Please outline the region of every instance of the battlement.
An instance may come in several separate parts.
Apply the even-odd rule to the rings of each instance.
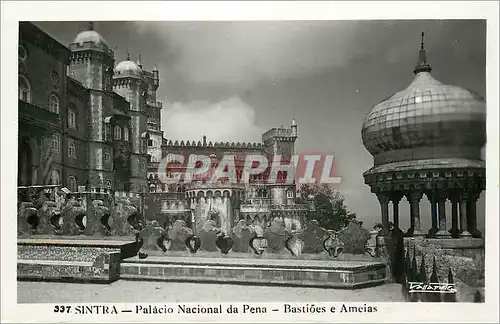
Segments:
[[[147,101],[146,104],[151,107],[156,108],[162,109],[162,102],[151,101]]]
[[[262,141],[264,142],[269,139],[271,138],[278,137],[295,137],[297,136],[293,135],[292,130],[291,128],[273,128],[265,132],[262,136]]]
[[[188,141],[184,142],[185,141],[180,141],[165,140],[163,144],[164,147],[186,148],[197,147],[206,147],[225,148],[229,149],[240,148],[262,148],[264,143],[253,143],[247,142],[249,143],[243,142],[244,143],[238,142],[214,142],[210,141],[210,142],[192,141],[192,142]]]
[[[90,42],[77,43],[73,43],[69,44],[69,49],[74,52],[80,51],[91,50],[102,52],[108,55],[109,57],[114,58],[114,54],[113,50],[109,49],[109,47],[103,43],[97,43],[97,44],[93,42],[88,41]]]

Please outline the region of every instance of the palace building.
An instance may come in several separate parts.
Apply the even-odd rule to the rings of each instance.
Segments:
[[[159,72],[155,67],[149,72],[142,64],[140,56],[134,62],[128,53],[126,59],[116,64],[114,53],[104,38],[89,24],[87,30],[80,32],[67,47],[30,22],[20,22],[19,29],[18,81],[19,87],[18,186],[27,186],[52,184],[64,187],[73,192],[92,189],[104,189],[119,193],[141,193],[145,201],[146,216],[168,223],[180,218],[194,226],[193,220],[202,220],[217,212],[217,223],[228,231],[240,218],[268,225],[276,217],[281,218],[289,229],[301,227],[308,209],[297,203],[295,183],[268,184],[263,177],[255,177],[249,185],[217,183],[212,185],[200,180],[187,184],[166,185],[159,181],[158,168],[160,161],[170,153],[186,155],[195,154],[209,156],[216,161],[227,155],[235,156],[237,169],[240,173],[246,154],[282,155],[286,158],[294,154],[294,144],[298,135],[295,121],[288,127],[273,128],[262,135],[262,143],[214,143],[201,136],[199,142],[165,139],[161,127],[162,102],[157,101],[156,92],[159,86]]]

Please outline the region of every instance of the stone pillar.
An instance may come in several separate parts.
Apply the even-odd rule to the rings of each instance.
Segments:
[[[473,237],[481,237],[481,234],[477,228],[477,210],[476,203],[479,198],[479,193],[473,192],[475,193],[469,193],[467,205],[467,224],[469,231]]]
[[[423,236],[425,235],[421,230],[419,205],[423,195],[422,192],[414,191],[408,195],[408,199],[410,202],[410,211],[411,217],[413,221],[413,236]]]
[[[438,195],[437,200],[438,205],[439,223],[439,230],[436,234],[436,236],[445,238],[450,236],[450,234],[446,229],[446,210],[445,206],[447,198],[447,195],[441,193],[441,194]]]
[[[382,233],[383,235],[387,235],[389,230],[389,221],[388,208],[388,204],[390,199],[388,195],[384,193],[378,193],[377,195],[381,208],[382,227],[383,227]]]
[[[460,237],[464,238],[472,236],[470,232],[468,231],[467,216],[467,205],[468,193],[466,192],[461,192],[460,195],[460,203],[459,201],[460,209],[460,224],[461,230]]]
[[[436,236],[435,235],[438,231],[438,218],[437,201],[435,193],[431,192],[426,194],[428,195],[427,196],[431,205],[431,229],[427,232],[430,237]]]
[[[452,217],[452,227],[450,231],[451,236],[454,237],[458,237],[460,233],[460,232],[458,224],[458,208],[459,198],[458,196],[453,194],[450,198],[451,203]]]
[[[399,229],[399,203],[402,197],[402,195],[398,194],[394,194],[392,198],[393,208],[393,219],[394,227],[398,229]]]

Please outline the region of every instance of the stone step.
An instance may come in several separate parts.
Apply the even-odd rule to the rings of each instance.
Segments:
[[[163,261],[159,258],[152,260],[147,259],[143,260],[133,259],[123,260],[121,266],[121,279],[202,282],[277,285],[315,287],[354,289],[386,283],[386,267],[383,263],[352,262],[346,263],[342,261],[332,262],[313,262],[309,266],[307,261],[293,262],[298,260],[289,260],[285,262],[275,262],[276,260],[243,260],[233,259],[207,260],[208,258],[172,258],[167,258]]]

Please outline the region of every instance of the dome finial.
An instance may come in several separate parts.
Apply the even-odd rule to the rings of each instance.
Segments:
[[[126,60],[129,61],[130,61],[130,54],[127,48],[126,56]]]
[[[424,37],[425,35],[423,31],[421,34],[421,44],[419,54],[419,60],[414,70],[414,73],[417,74],[421,72],[431,72],[432,68],[431,67],[428,63],[427,61],[426,52],[424,46]]]
[[[91,31],[95,30],[94,29],[94,23],[90,21],[89,23],[88,21],[87,27],[88,25],[88,30]]]

